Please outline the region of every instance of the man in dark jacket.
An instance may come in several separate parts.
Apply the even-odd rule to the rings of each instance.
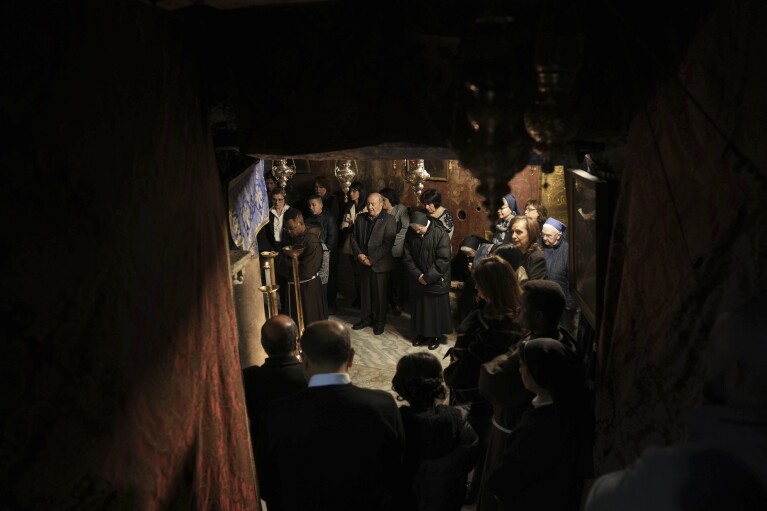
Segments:
[[[331,320],[317,322],[307,326],[301,339],[303,365],[309,378],[309,388],[270,403],[260,427],[256,456],[260,489],[270,511],[337,510],[395,511],[404,449],[404,428],[395,400],[389,392],[358,387],[351,383],[348,372],[354,357],[349,330],[341,323]]]
[[[367,213],[359,214],[355,221],[351,246],[357,263],[360,267],[361,320],[352,327],[357,330],[373,325],[375,336],[383,333],[386,321],[388,289],[388,273],[394,269],[394,261],[392,250],[397,232],[396,220],[383,209],[383,197],[377,193],[371,193],[367,200]]]
[[[320,239],[325,245],[328,251],[328,267],[327,284],[323,283],[323,288],[326,294],[329,314],[335,314],[337,289],[336,284],[336,280],[338,229],[336,222],[328,212],[324,210],[323,199],[320,195],[314,194],[308,200],[308,204],[311,214],[306,218],[306,223],[319,226],[321,231],[320,234]]]
[[[252,442],[255,447],[258,425],[263,411],[267,404],[274,400],[296,392],[307,387],[308,380],[298,356],[298,329],[294,321],[288,316],[280,314],[266,320],[261,329],[261,343],[268,357],[262,366],[252,366],[243,370],[243,381]]]

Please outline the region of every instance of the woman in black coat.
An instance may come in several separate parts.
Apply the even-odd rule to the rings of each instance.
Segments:
[[[480,366],[505,352],[523,336],[519,320],[521,290],[511,264],[498,256],[490,256],[480,261],[473,270],[476,291],[480,300],[478,305],[460,324],[455,346],[448,351],[452,361],[445,371],[445,379],[450,389],[451,404],[461,406],[468,410],[468,420],[478,434],[480,441],[480,457],[474,471],[469,497],[472,501],[479,492],[485,453],[493,409],[491,403],[479,394]]]
[[[411,318],[411,328],[415,336],[414,347],[427,343],[430,350],[436,349],[447,333],[452,333],[452,324],[449,294],[451,279],[451,247],[449,234],[438,221],[428,219],[427,215],[420,211],[413,211],[410,217],[410,227],[405,237],[403,261],[409,279],[413,307]]]
[[[405,400],[409,403],[399,408],[403,423],[406,444],[403,460],[401,502],[397,509],[406,510],[460,511],[464,503],[464,491],[468,474],[474,464],[478,453],[477,436],[458,409],[441,403],[446,396],[441,364],[438,358],[427,352],[418,352],[404,355],[399,361],[392,382],[393,389],[398,395],[398,400]]]
[[[367,211],[367,191],[363,183],[359,181],[353,181],[350,186],[348,196],[344,195],[346,203],[342,220],[339,230],[340,253],[347,255],[352,272],[354,287],[354,297],[351,302],[351,307],[360,307],[360,267],[353,253],[351,246],[351,239],[353,236],[353,228],[357,215]]]

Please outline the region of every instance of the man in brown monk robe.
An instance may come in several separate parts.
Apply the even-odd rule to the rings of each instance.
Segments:
[[[319,236],[321,230],[316,226],[306,226],[301,212],[296,208],[291,208],[285,212],[284,220],[287,233],[289,246],[300,246],[304,248],[303,252],[298,256],[298,270],[304,323],[304,327],[315,321],[327,319],[327,309],[319,273],[322,264],[323,252]],[[283,300],[283,311],[288,311],[289,315],[298,323],[297,309],[295,301],[295,288],[292,267],[292,259],[283,249],[275,260],[276,273],[288,279],[288,288],[286,293],[281,293]]]

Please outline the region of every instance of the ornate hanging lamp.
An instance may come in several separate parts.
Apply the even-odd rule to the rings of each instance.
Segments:
[[[403,172],[404,178],[411,186],[417,198],[417,205],[420,204],[420,198],[424,188],[424,182],[430,178],[431,176],[425,168],[425,159],[420,159],[418,160],[405,160]]]
[[[294,163],[291,165],[288,164],[288,159],[279,159],[272,167],[272,174],[281,186],[283,194],[285,194],[288,181],[296,174],[295,160],[290,160]]]
[[[334,173],[345,195],[348,194],[351,185],[358,173],[358,169],[356,160],[343,160],[341,166],[338,165],[338,161],[335,162],[335,166]]]
[[[467,168],[478,181],[477,192],[483,196],[483,203],[491,217],[495,215],[496,204],[504,194],[509,193],[508,182],[527,165],[531,141],[525,132],[522,118],[525,106],[531,103],[535,92],[533,71],[524,56],[531,46],[532,36],[528,27],[516,21],[514,16],[504,10],[495,10],[487,12],[475,20],[470,30],[462,40],[459,52],[459,64],[461,79],[465,87],[463,95],[459,96],[456,114],[457,122],[452,141],[462,167]]]
[[[580,114],[578,103],[574,97],[575,83],[582,64],[583,44],[583,37],[580,31],[575,6],[572,0],[551,0],[545,5],[541,16],[536,37],[534,61],[538,94],[535,104],[525,112],[524,123],[526,131],[534,141],[533,151],[540,162],[542,173],[552,173],[557,160],[565,160],[567,155],[573,152],[569,144],[579,130],[580,124]]]

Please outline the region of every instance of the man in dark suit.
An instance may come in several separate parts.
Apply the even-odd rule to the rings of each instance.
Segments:
[[[263,417],[259,432],[257,455],[257,470],[262,497],[266,501],[269,511],[282,510],[393,510],[404,445],[403,425],[394,399],[387,391],[358,388],[350,383],[348,372],[354,356],[349,330],[338,321],[326,320],[307,325],[301,340],[303,366],[309,379],[309,388],[271,403]]]
[[[268,357],[262,366],[252,366],[243,370],[243,381],[252,443],[255,445],[261,415],[267,404],[276,399],[294,393],[307,387],[308,382],[303,366],[298,358],[298,328],[289,316],[281,314],[266,320],[261,329],[261,343]]]
[[[371,193],[367,200],[367,213],[359,214],[355,221],[351,247],[357,263],[361,268],[360,274],[361,318],[352,328],[358,330],[372,325],[376,336],[382,334],[385,326],[388,301],[388,273],[394,269],[395,262],[392,254],[392,250],[397,232],[397,221],[383,209],[383,197],[377,193]]]

